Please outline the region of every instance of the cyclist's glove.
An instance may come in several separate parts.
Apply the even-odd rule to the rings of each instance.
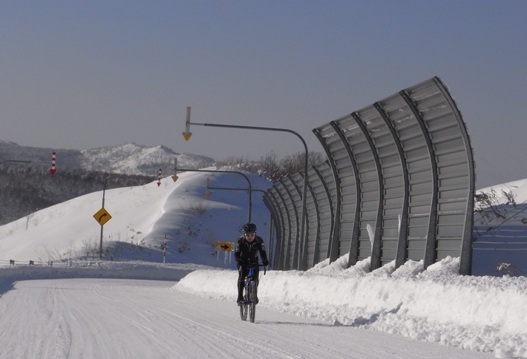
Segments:
[[[268,266],[269,265],[269,261],[268,260],[264,260],[263,263],[264,266]]]

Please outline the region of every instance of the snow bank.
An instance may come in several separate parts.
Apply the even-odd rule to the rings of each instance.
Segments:
[[[435,342],[481,352],[492,352],[496,357],[507,358],[527,357],[527,281],[526,277],[475,277],[458,275],[459,259],[447,258],[423,271],[422,262],[409,262],[397,270],[390,272],[390,264],[372,273],[366,273],[367,259],[346,270],[346,255],[330,265],[326,261],[305,272],[295,271],[268,271],[264,277],[261,273],[259,291],[260,305],[286,312],[348,326],[380,331],[424,341]],[[232,270],[210,270],[195,270],[174,286],[173,290],[191,293],[212,299],[230,301],[235,305],[237,272]]]

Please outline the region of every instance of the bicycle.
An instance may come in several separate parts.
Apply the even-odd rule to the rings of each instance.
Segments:
[[[254,323],[255,319],[255,315],[257,292],[257,285],[255,275],[254,277],[256,265],[252,265],[248,267],[248,273],[245,279],[244,286],[244,298],[243,302],[239,303],[240,311],[240,316],[242,321],[246,321],[248,316],[251,323]],[[264,268],[264,276],[266,273],[267,267],[262,265],[257,265]]]

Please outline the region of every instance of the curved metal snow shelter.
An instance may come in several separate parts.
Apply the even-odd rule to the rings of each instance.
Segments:
[[[307,269],[326,259],[332,261],[348,253],[350,266],[370,257],[370,269],[374,270],[394,260],[396,269],[408,260],[423,260],[425,268],[446,256],[460,257],[460,274],[471,274],[474,183],[474,163],[468,134],[460,113],[447,89],[437,76],[350,114],[313,129],[315,136],[320,140],[327,155],[327,161],[309,169],[307,174],[309,190],[307,194],[305,238],[299,238],[302,193],[299,189],[305,173],[298,173],[283,179],[266,193],[265,202],[271,210],[276,236],[274,265],[282,269]]]

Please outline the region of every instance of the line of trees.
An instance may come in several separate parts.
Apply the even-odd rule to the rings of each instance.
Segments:
[[[255,173],[270,181],[275,182],[284,177],[304,170],[305,162],[305,153],[303,152],[292,154],[280,159],[278,157],[275,153],[272,152],[258,160],[248,160],[243,157],[232,157],[216,163],[217,167],[226,166],[235,167],[253,173]],[[308,152],[308,168],[325,160],[321,153],[315,152]]]

